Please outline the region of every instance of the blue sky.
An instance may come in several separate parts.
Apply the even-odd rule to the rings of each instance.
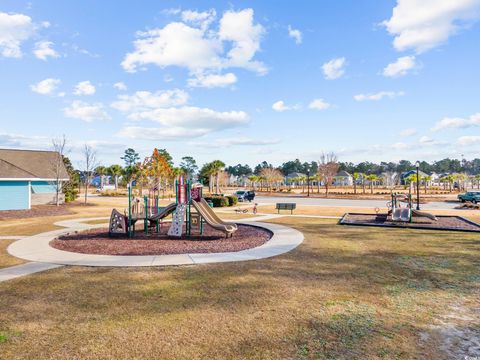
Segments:
[[[168,149],[177,162],[185,155],[194,156],[199,163],[219,158],[228,164],[247,163],[254,165],[264,160],[277,164],[297,157],[305,161],[317,160],[321,151],[335,151],[342,161],[388,161],[472,157],[478,157],[480,146],[479,64],[480,60],[480,0],[314,1],[295,2],[253,1],[224,2],[214,1],[145,1],[134,3],[127,1],[25,1],[6,1],[0,2],[0,147],[49,149],[52,138],[65,134],[69,143],[70,155],[78,165],[81,160],[80,149],[85,142],[97,148],[99,160],[106,164],[117,163],[124,149],[131,146],[145,156],[155,147]]]

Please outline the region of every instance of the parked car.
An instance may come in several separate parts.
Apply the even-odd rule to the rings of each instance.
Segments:
[[[474,203],[480,202],[480,192],[466,192],[466,193],[458,195],[458,199],[462,202],[464,202],[468,201]]]
[[[255,192],[253,191],[240,190],[235,192],[235,196],[237,196],[239,202],[249,201],[250,203],[255,197]]]

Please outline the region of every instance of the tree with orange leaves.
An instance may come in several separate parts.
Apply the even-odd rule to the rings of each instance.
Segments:
[[[152,156],[145,159],[141,167],[141,177],[147,182],[150,189],[164,190],[168,183],[169,179],[171,179],[173,174],[173,169],[165,155],[159,152],[156,147],[153,151]]]

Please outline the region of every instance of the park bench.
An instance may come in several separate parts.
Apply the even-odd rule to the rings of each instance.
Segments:
[[[280,212],[280,210],[290,210],[291,212],[291,214],[293,214],[293,210],[296,209],[296,203],[278,203],[276,204],[276,208],[279,214]]]

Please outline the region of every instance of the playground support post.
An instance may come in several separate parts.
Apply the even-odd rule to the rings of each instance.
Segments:
[[[145,194],[144,199],[144,216],[145,214],[144,221],[144,230],[145,234],[148,234],[148,198]]]
[[[156,199],[155,210],[155,214],[158,214],[159,212],[159,195],[156,195],[155,201]],[[160,227],[160,221],[157,221],[156,228],[156,232],[159,233]]]
[[[133,183],[129,182],[128,187],[128,223],[127,225],[128,237],[132,238],[132,234],[131,225],[132,227],[131,220],[131,200],[132,188],[132,184]]]

